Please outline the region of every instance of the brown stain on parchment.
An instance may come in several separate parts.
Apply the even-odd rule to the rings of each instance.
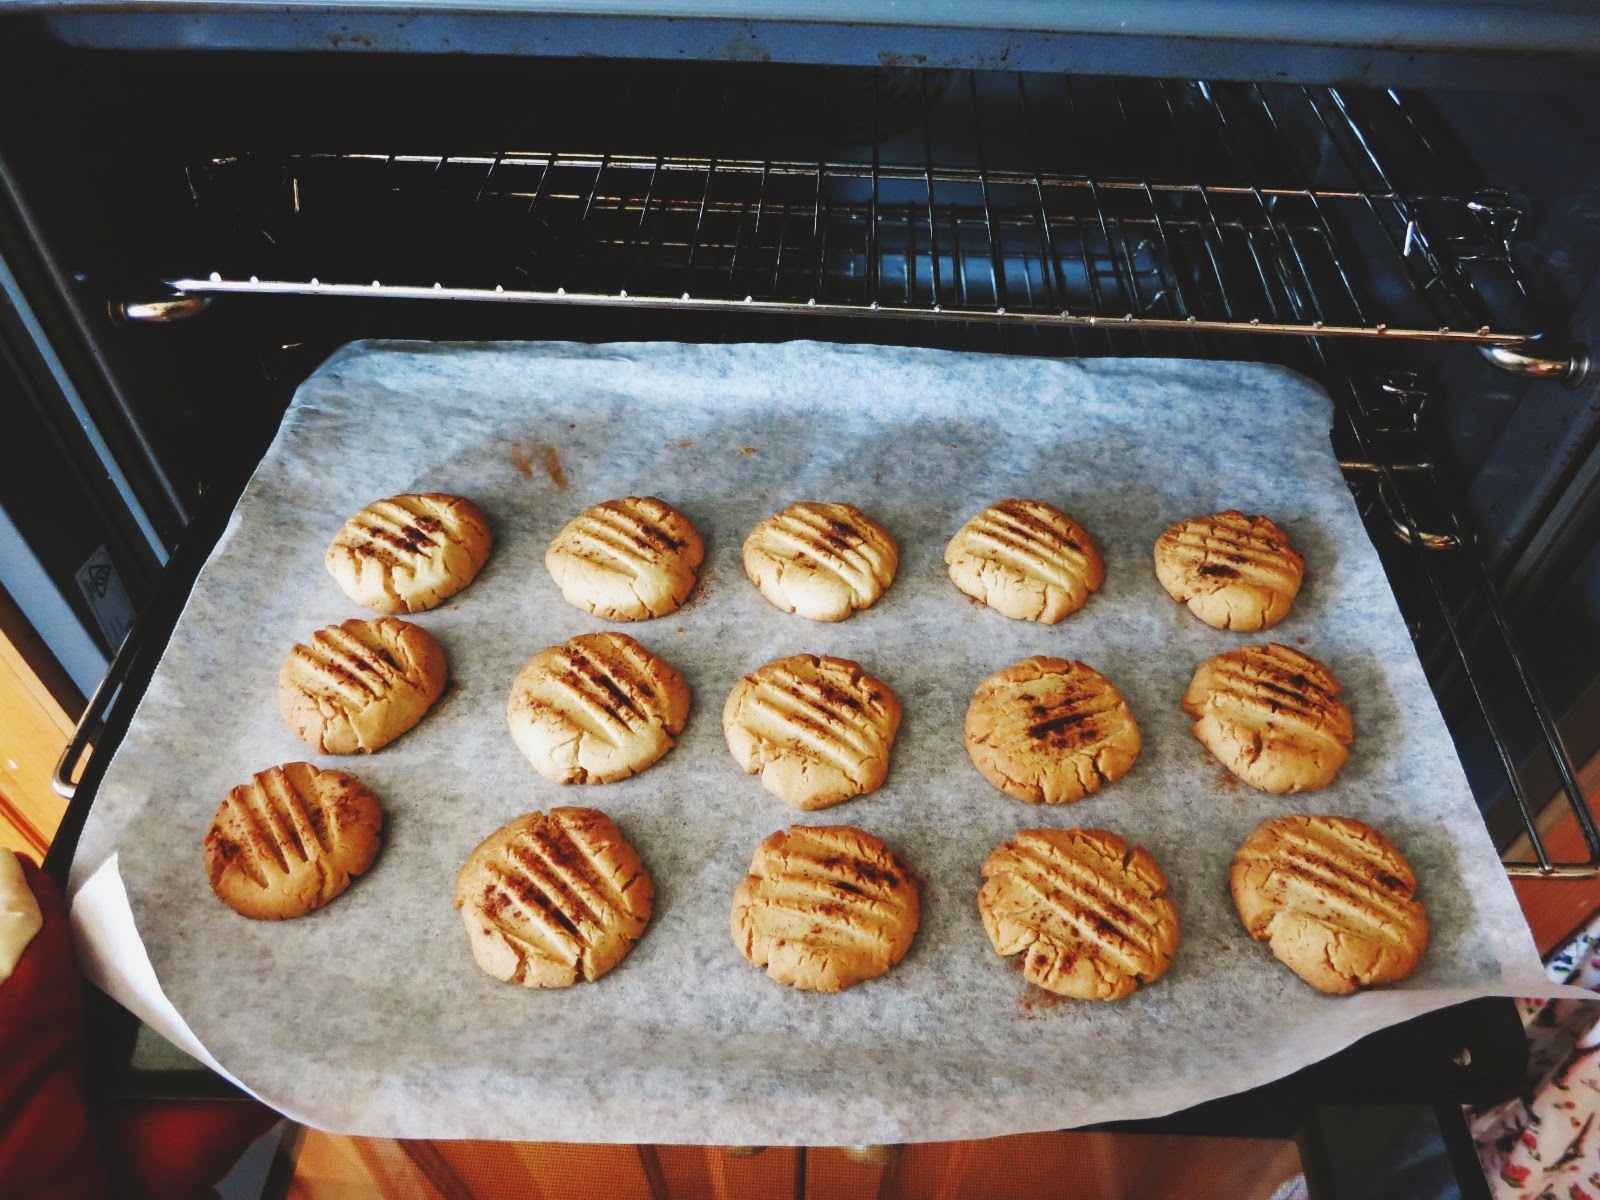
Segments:
[[[513,442],[509,455],[511,463],[524,480],[532,481],[533,475],[533,464],[535,457],[559,491],[566,492],[569,487],[559,452],[555,446],[547,444],[539,444],[530,449],[520,442]]]
[[[539,460],[555,487],[560,491],[564,492],[568,490],[569,484],[566,478],[558,450],[553,445],[541,445],[538,449]]]
[[[519,474],[526,480],[531,480],[532,476],[531,454],[518,442],[513,442],[510,453],[510,461]]]

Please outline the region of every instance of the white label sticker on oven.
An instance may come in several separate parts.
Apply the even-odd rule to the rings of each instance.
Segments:
[[[110,651],[115,654],[133,624],[135,613],[127,593],[104,547],[99,547],[76,572],[75,577]]]

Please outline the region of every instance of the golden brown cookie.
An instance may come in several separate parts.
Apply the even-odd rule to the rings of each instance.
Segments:
[[[513,682],[506,715],[513,741],[543,777],[559,783],[605,783],[623,779],[653,764],[671,749],[686,723],[691,701],[687,685],[675,668],[623,633],[608,632],[582,635],[541,651],[529,661]]]
[[[1104,563],[1090,535],[1072,517],[1038,500],[1006,499],[973,517],[953,537],[943,554],[952,580],[961,591],[1010,618],[1054,624],[1081,608],[1088,598],[1104,581]]]
[[[1231,891],[1242,921],[1254,940],[1268,942],[1274,955],[1314,988],[1328,994],[1351,994],[1361,987],[1404,979],[1413,971],[1427,947],[1428,925],[1425,907],[1415,899],[1416,879],[1409,863],[1381,833],[1353,819],[1329,816],[1284,816],[1265,822],[1249,835],[1238,851],[1230,873]]]
[[[757,525],[744,542],[743,559],[746,573],[764,597],[778,608],[818,621],[839,621],[874,603],[892,583],[898,564],[898,548],[888,532],[859,510],[846,504],[802,502],[792,505]]]
[[[1185,711],[1196,720],[1191,731],[1230,771],[1253,786],[1275,794],[1319,789],[1331,782],[1347,758],[1353,732],[1350,709],[1337,698],[1341,686],[1329,670],[1311,657],[1279,644],[1269,643],[1220,654],[1201,664],[1182,700]]]
[[[298,761],[257,773],[250,783],[233,788],[215,813],[203,843],[206,870],[214,893],[240,915],[260,920],[299,917],[328,903],[346,890],[353,875],[363,874],[375,860],[382,842],[383,812],[375,796],[352,775]]]
[[[1057,804],[1079,800],[1121,777],[1135,762],[1142,746],[1139,728],[1123,697],[1109,681],[1084,663],[1034,655],[989,677],[975,690],[965,721],[966,749],[975,766],[995,787],[1025,802]]]
[[[610,620],[640,620],[666,615],[680,608],[692,590],[705,552],[701,537],[687,519],[663,501],[652,497],[629,497],[600,503],[578,515],[556,535],[545,555],[545,565],[569,604]]]
[[[325,556],[325,565],[350,600],[382,613],[417,612],[433,608],[468,585],[488,559],[493,541],[484,513],[468,499],[443,493],[405,494],[373,502],[349,519],[336,535]]]
[[[638,855],[608,816],[592,808],[563,807],[518,817],[489,836],[472,853],[458,875],[454,896],[477,964],[494,978],[532,988],[572,986],[581,979],[593,982],[615,967],[641,938],[653,912],[653,884]]]
[[[1117,1000],[1160,977],[1169,967],[1180,938],[1176,907],[1165,895],[1167,880],[1148,852],[1107,831],[1087,829],[1022,830],[990,855],[983,867],[984,884],[977,897],[980,916],[996,952],[1004,957],[1022,953],[1022,972],[1028,981],[1058,994],[1085,1000]]]
[[[908,866],[879,839],[852,827],[795,827],[772,834],[758,845],[749,873],[736,890],[730,921],[733,940],[747,959],[774,980],[807,991],[832,993],[886,973],[903,958],[914,938],[919,922],[919,886]]]
[[[1153,553],[1158,580],[1175,601],[1186,603],[1195,616],[1214,628],[1250,632],[1274,626],[1287,615],[1303,580],[1304,560],[1293,548],[1286,533],[1268,518],[1230,510],[1215,514],[1190,517],[1172,526],[1158,539]]]
[[[723,729],[731,752],[747,773],[760,775],[766,790],[802,810],[818,810],[878,789],[886,778],[892,745],[901,720],[901,707],[890,689],[851,660],[798,654],[767,664],[739,681],[729,695],[723,714]]]
[[[314,633],[309,643],[294,646],[280,671],[279,706],[290,729],[315,749],[326,754],[372,753],[416,725],[445,689],[448,671],[444,650],[426,630],[393,617],[364,620],[350,620]]]

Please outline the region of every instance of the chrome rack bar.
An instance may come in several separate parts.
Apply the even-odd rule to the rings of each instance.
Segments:
[[[660,309],[710,310],[743,309],[747,311],[793,315],[857,316],[872,315],[863,305],[840,302],[780,301],[754,297],[698,297],[642,295],[558,290],[463,287],[420,285],[337,283],[322,281],[230,280],[217,275],[205,278],[179,276],[166,285],[189,295],[300,295],[370,299],[380,295],[399,299],[615,306]],[[1261,321],[1244,324],[1226,320],[1185,317],[1146,317],[1128,313],[1119,317],[1067,313],[1049,315],[1048,324],[1131,330],[1302,335],[1310,330],[1300,325]],[[910,306],[879,310],[883,315],[1026,326],[1047,321],[1041,313],[1018,309],[953,308],[937,304],[931,307]],[[1399,341],[1456,341],[1481,345],[1481,339],[1462,333],[1443,339],[1423,331],[1377,330],[1361,326],[1324,324],[1313,328],[1319,334]],[[823,234],[817,258],[822,259],[826,251],[828,222],[822,221]],[[1515,338],[1496,344],[1516,344]]]

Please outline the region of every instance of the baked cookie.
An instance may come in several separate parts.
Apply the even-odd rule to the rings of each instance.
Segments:
[[[1093,829],[1023,830],[990,854],[983,867],[985,882],[978,895],[979,914],[996,952],[1005,957],[1021,953],[1024,978],[1054,993],[1084,1000],[1118,1000],[1166,972],[1180,940],[1176,907],[1165,895],[1167,880],[1150,854],[1114,834]]]
[[[375,860],[381,845],[383,814],[377,798],[353,776],[337,770],[321,770],[305,762],[294,762],[258,773],[250,783],[235,787],[217,809],[203,842],[206,871],[214,893],[240,915],[261,920],[299,917],[328,903],[346,890],[353,875],[363,874]]]
[[[532,988],[570,987],[581,979],[595,982],[619,963],[642,936],[652,914],[654,886],[639,857],[607,814],[588,808],[562,807],[518,817],[490,835],[473,851],[457,877],[455,897],[477,965],[494,978]]]
[[[582,635],[537,653],[515,678],[507,707],[507,719],[513,741],[541,775],[557,783],[605,783],[623,779],[651,765],[672,748],[688,717],[691,695],[677,670],[623,633],[605,632]]]
[[[431,609],[468,585],[486,562],[492,547],[492,537],[484,514],[472,501],[446,493],[405,494],[373,502],[349,519],[338,532],[324,557],[327,569],[352,601],[382,613],[408,613]]]
[[[1416,878],[1408,862],[1384,835],[1353,819],[1330,816],[1284,816],[1265,822],[1250,834],[1237,853],[1230,874],[1231,893],[1246,929],[1256,941],[1266,941],[1275,956],[1315,989],[1330,994],[1350,994],[1364,986],[1401,980],[1412,972],[1427,947],[1428,925],[1425,907],[1414,898]]]
[[[905,956],[919,923],[919,886],[908,866],[879,839],[852,827],[794,827],[770,835],[758,845],[749,873],[736,889],[730,922],[734,942],[747,959],[774,980],[807,991],[832,993],[886,973]]]
[[[666,615],[680,608],[692,590],[705,552],[701,537],[687,519],[663,501],[652,497],[629,497],[600,503],[578,515],[559,532],[545,553],[545,565],[568,603],[609,620],[640,620]]]
[[[851,660],[797,654],[768,664],[740,680],[729,695],[723,714],[723,730],[733,756],[748,774],[759,774],[767,790],[795,807],[811,812],[878,789],[887,775],[891,749],[903,712],[893,692]]]
[[[385,617],[366,620],[350,620],[314,633],[309,643],[294,646],[280,671],[279,706],[289,727],[312,747],[325,754],[370,753],[413,728],[442,693],[447,681],[447,661],[442,647],[426,630],[395,618]]]
[[[1337,698],[1341,687],[1328,668],[1303,653],[1271,642],[1218,655],[1201,664],[1182,700],[1185,711],[1195,719],[1193,734],[1234,774],[1256,788],[1275,794],[1319,789],[1331,782],[1347,758],[1353,732],[1350,709]]]
[[[1079,800],[1121,777],[1133,765],[1142,747],[1139,728],[1123,697],[1108,680],[1083,663],[1035,655],[988,677],[975,691],[965,719],[965,746],[974,765],[995,787],[1025,802],[1057,804]]]
[[[839,621],[873,604],[891,584],[899,562],[895,541],[881,526],[854,507],[845,504],[804,502],[792,505],[755,526],[743,545],[743,562],[747,574],[765,599],[779,608],[818,621]]]
[[[1090,594],[1104,583],[1104,563],[1091,537],[1071,516],[1036,500],[1006,499],[968,520],[947,545],[944,556],[952,581],[963,592],[1010,618],[1054,624],[1081,608]]]
[[[1200,620],[1215,628],[1246,632],[1272,627],[1285,617],[1302,583],[1305,562],[1293,548],[1286,533],[1268,518],[1230,510],[1215,514],[1190,517],[1170,527],[1156,542],[1154,554],[1156,576],[1173,600],[1186,604]]]

